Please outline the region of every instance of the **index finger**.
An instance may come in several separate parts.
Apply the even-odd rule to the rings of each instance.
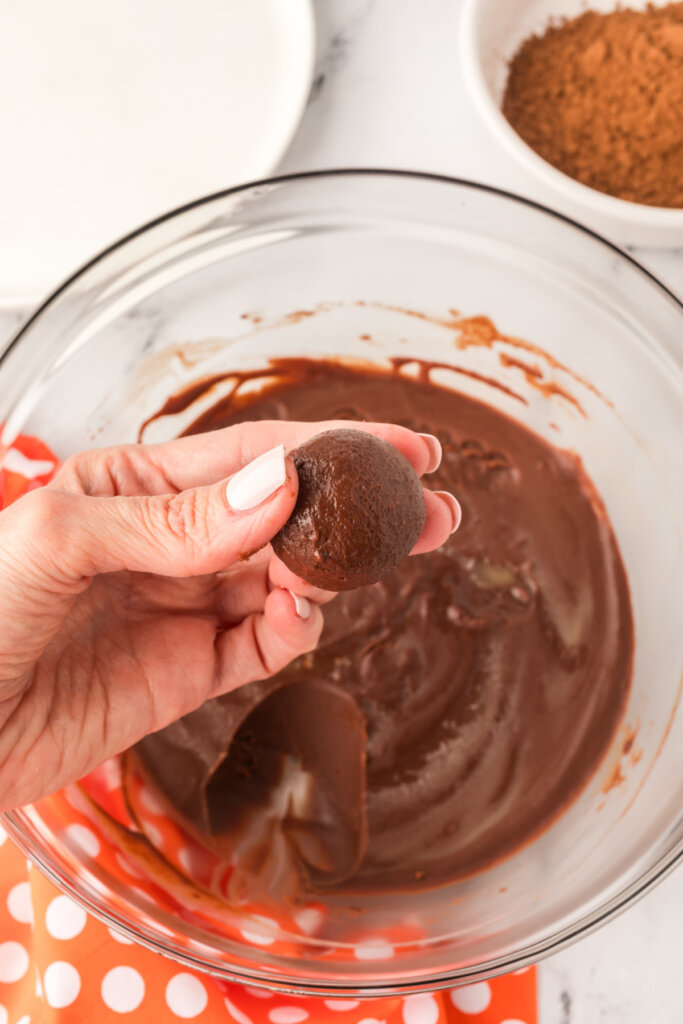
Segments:
[[[249,421],[206,433],[193,435],[158,444],[125,446],[86,451],[66,462],[51,485],[60,489],[81,491],[90,495],[150,495],[171,493],[209,484],[230,476],[259,455],[280,444],[290,451],[318,433],[337,428],[356,429],[374,434],[396,447],[412,465],[419,476],[434,470],[441,461],[441,447],[438,439],[394,424],[338,420],[315,422],[275,421]]]
[[[254,458],[278,444],[283,444],[289,452],[320,432],[341,428],[362,430],[381,438],[396,447],[411,464],[419,476],[436,468],[441,458],[440,444],[434,436],[419,434],[407,428],[393,424],[340,420],[317,422],[275,421],[253,421],[238,424],[205,434],[189,436],[164,444],[148,446],[147,455],[173,482],[179,490],[231,475]]]

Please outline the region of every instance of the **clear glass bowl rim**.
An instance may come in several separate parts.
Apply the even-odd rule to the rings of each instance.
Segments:
[[[437,972],[400,984],[393,979],[390,986],[363,980],[361,989],[352,981],[306,983],[302,978],[274,980],[273,975],[249,969],[243,972],[225,965],[218,965],[178,947],[171,949],[150,935],[143,935],[118,916],[97,905],[70,879],[64,877],[25,837],[21,809],[2,815],[9,834],[22,851],[49,879],[106,924],[115,927],[134,941],[200,971],[213,973],[235,983],[266,987],[271,990],[315,996],[348,995],[370,998],[436,990],[487,978],[526,966],[562,949],[596,930],[632,905],[683,862],[683,841],[678,843],[653,866],[619,894],[579,921],[542,941],[530,945],[512,956],[502,957],[452,973]],[[224,198],[248,193],[255,189],[294,184],[316,179],[355,178],[399,178],[458,187],[489,194],[534,210],[569,225],[608,249],[644,277],[661,292],[681,314],[683,327],[683,300],[625,249],[575,219],[534,200],[491,185],[452,176],[403,169],[350,167],[308,171],[259,179],[200,197],[146,222],[118,239],[82,265],[52,291],[20,325],[0,354],[0,366],[30,328],[54,302],[93,267],[135,239],[185,213]],[[683,350],[670,352],[683,372]]]

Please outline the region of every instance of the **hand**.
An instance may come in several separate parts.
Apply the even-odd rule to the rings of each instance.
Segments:
[[[306,424],[258,421],[154,446],[129,446],[85,452],[68,460],[48,486],[28,494],[0,514],[0,811],[38,799],[93,770],[99,764],[215,696],[274,673],[316,645],[322,628],[321,604],[335,596],[305,584],[276,559],[268,542],[291,515],[297,496],[296,470],[277,445],[293,448],[320,431],[349,423]],[[394,425],[353,424],[384,438],[404,453],[419,474],[435,469],[439,443]],[[425,491],[428,517],[414,553],[440,546],[457,524],[458,506],[452,497]],[[246,465],[270,450],[271,454],[256,465]]]

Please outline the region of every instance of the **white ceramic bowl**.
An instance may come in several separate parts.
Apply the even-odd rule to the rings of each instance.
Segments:
[[[535,182],[534,197],[622,244],[676,248],[683,245],[683,210],[649,206],[615,198],[583,185],[553,167],[528,146],[506,120],[501,110],[509,63],[522,42],[532,34],[542,32],[551,19],[575,17],[586,9],[586,0],[464,0],[460,37],[463,72],[474,101],[493,134]],[[617,7],[617,0],[589,0],[590,9],[605,13]],[[643,8],[646,0],[627,0],[628,7]],[[654,0],[655,6],[663,5],[667,0]]]

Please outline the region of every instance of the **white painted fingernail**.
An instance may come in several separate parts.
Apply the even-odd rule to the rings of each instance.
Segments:
[[[284,445],[279,445],[264,453],[249,463],[228,481],[226,492],[228,502],[235,511],[246,511],[255,508],[281,487],[287,480]]]
[[[422,433],[418,435],[425,441],[431,457],[425,472],[430,473],[437,469],[441,462],[442,458],[442,447],[438,438],[430,434]]]
[[[462,516],[461,507],[454,495],[446,491],[435,491],[434,493],[443,499],[448,506],[452,517],[452,524],[451,533],[455,532],[460,524]]]
[[[309,618],[311,613],[311,605],[307,599],[294,593],[293,591],[289,590],[289,592],[294,602],[296,613],[301,619],[305,620]]]

